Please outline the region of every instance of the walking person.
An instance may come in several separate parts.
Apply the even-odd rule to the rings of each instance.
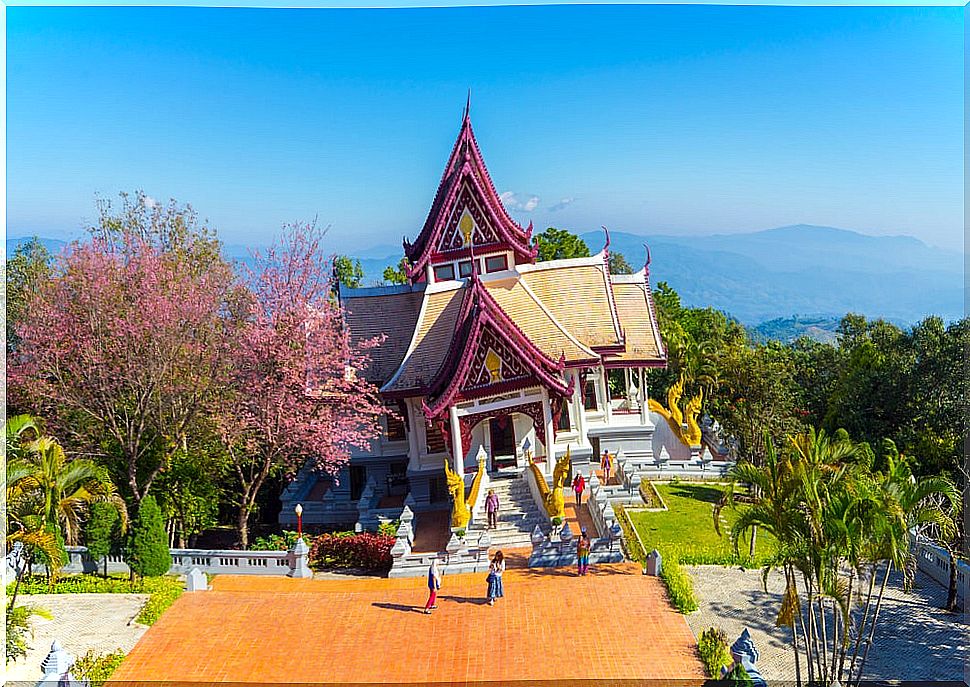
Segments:
[[[589,557],[591,546],[591,541],[587,533],[586,528],[582,528],[580,537],[577,542],[577,550],[578,572],[579,576],[585,576],[588,570],[589,564]]]
[[[500,598],[504,596],[502,577],[506,567],[502,551],[497,551],[491,562],[490,562],[488,575],[486,579],[488,586],[487,593],[488,601],[488,605],[493,606],[496,598]]]
[[[441,585],[441,573],[438,559],[434,558],[429,567],[427,580],[429,591],[429,597],[424,610],[424,614],[431,614],[433,609],[437,608],[436,600],[438,591]]]
[[[485,501],[485,505],[487,516],[487,529],[493,529],[497,528],[497,515],[499,507],[499,500],[493,489],[490,489]]]
[[[609,483],[611,477],[612,465],[612,457],[608,450],[604,450],[601,462],[601,466],[604,478],[602,483],[605,485]]]
[[[577,472],[572,484],[573,489],[575,493],[577,510],[582,503],[582,495],[585,489],[585,480],[581,472]]]

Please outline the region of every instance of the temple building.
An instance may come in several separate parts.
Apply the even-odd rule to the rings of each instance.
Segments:
[[[645,370],[667,364],[649,284],[649,262],[636,274],[610,275],[608,233],[602,251],[590,257],[537,262],[531,226],[523,228],[508,215],[488,173],[467,110],[423,228],[404,247],[408,263],[408,285],[340,290],[347,324],[355,341],[383,336],[364,374],[379,386],[383,399],[397,413],[384,417],[384,434],[365,451],[356,452],[337,480],[304,472],[284,493],[281,522],[289,522],[292,503],[303,503],[305,523],[335,526],[363,522],[369,513],[406,502],[415,512],[447,509],[449,499],[444,463],[461,476],[475,473],[483,449],[489,473],[521,472],[530,458],[549,476],[557,458],[570,449],[573,466],[586,467],[604,451],[653,460],[656,415],[649,411]]]

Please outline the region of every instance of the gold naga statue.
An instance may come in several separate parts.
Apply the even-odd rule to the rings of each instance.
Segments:
[[[444,459],[446,477],[448,489],[452,497],[453,501],[451,523],[451,527],[465,529],[471,517],[470,511],[466,503],[464,477],[451,469],[448,459]]]
[[[566,453],[557,460],[553,475],[553,486],[550,488],[540,470],[530,458],[530,467],[533,471],[546,511],[551,518],[565,518],[564,505],[564,490],[571,467],[571,458],[570,449],[568,445]]]
[[[687,446],[699,446],[701,442],[701,431],[698,420],[703,399],[703,389],[687,402],[681,411],[680,403],[685,383],[685,378],[682,374],[677,382],[668,389],[667,396],[667,409],[652,398],[648,400],[648,409],[664,417],[676,437]]]

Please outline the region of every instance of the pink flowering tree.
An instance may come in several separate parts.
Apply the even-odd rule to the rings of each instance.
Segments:
[[[127,231],[110,237],[96,233],[88,243],[76,244],[58,260],[52,278],[37,288],[26,307],[29,314],[18,326],[19,346],[9,361],[11,392],[18,400],[51,419],[83,455],[118,454],[134,500],[139,504],[184,441],[196,420],[224,385],[227,355],[224,313],[233,282],[231,269],[219,260],[209,261],[204,269],[186,258],[195,249],[189,236],[183,246],[188,252],[181,255],[146,238]]]
[[[372,340],[353,346],[343,320],[343,312],[334,297],[330,261],[321,252],[322,232],[312,225],[298,224],[286,228],[278,244],[262,255],[257,254],[246,280],[252,298],[241,314],[233,336],[231,389],[216,420],[238,482],[238,529],[243,548],[249,545],[248,523],[260,491],[271,475],[293,476],[308,460],[313,468],[333,474],[348,462],[352,447],[363,447],[380,432],[379,416],[385,411],[376,387],[356,373],[368,364],[367,350],[380,342]]]

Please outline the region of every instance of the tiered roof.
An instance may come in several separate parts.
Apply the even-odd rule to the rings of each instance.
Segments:
[[[601,252],[591,257],[534,263],[536,250],[529,245],[531,226],[526,231],[508,217],[491,182],[474,137],[466,108],[462,126],[427,220],[414,244],[405,244],[414,282],[428,264],[496,250],[512,250],[516,262],[508,270],[462,280],[369,289],[343,289],[341,294],[353,340],[358,341],[384,335],[384,342],[372,352],[370,368],[365,373],[388,398],[422,397],[427,417],[439,416],[454,401],[540,384],[556,397],[571,394],[562,374],[564,368],[664,366],[667,361],[650,292],[647,267],[632,276],[608,274],[609,239]],[[460,218],[467,213],[475,219],[471,245],[456,238]]]
[[[477,254],[497,250],[512,250],[516,264],[533,262],[538,251],[531,245],[532,225],[524,229],[508,215],[491,180],[473,132],[468,107],[466,107],[458,137],[450,155],[425,224],[412,245],[405,237],[404,248],[409,264],[408,275],[412,280],[419,281],[426,266],[440,260],[452,260],[468,257],[471,249],[466,245],[459,224],[466,211],[474,221],[474,231],[471,238]]]

